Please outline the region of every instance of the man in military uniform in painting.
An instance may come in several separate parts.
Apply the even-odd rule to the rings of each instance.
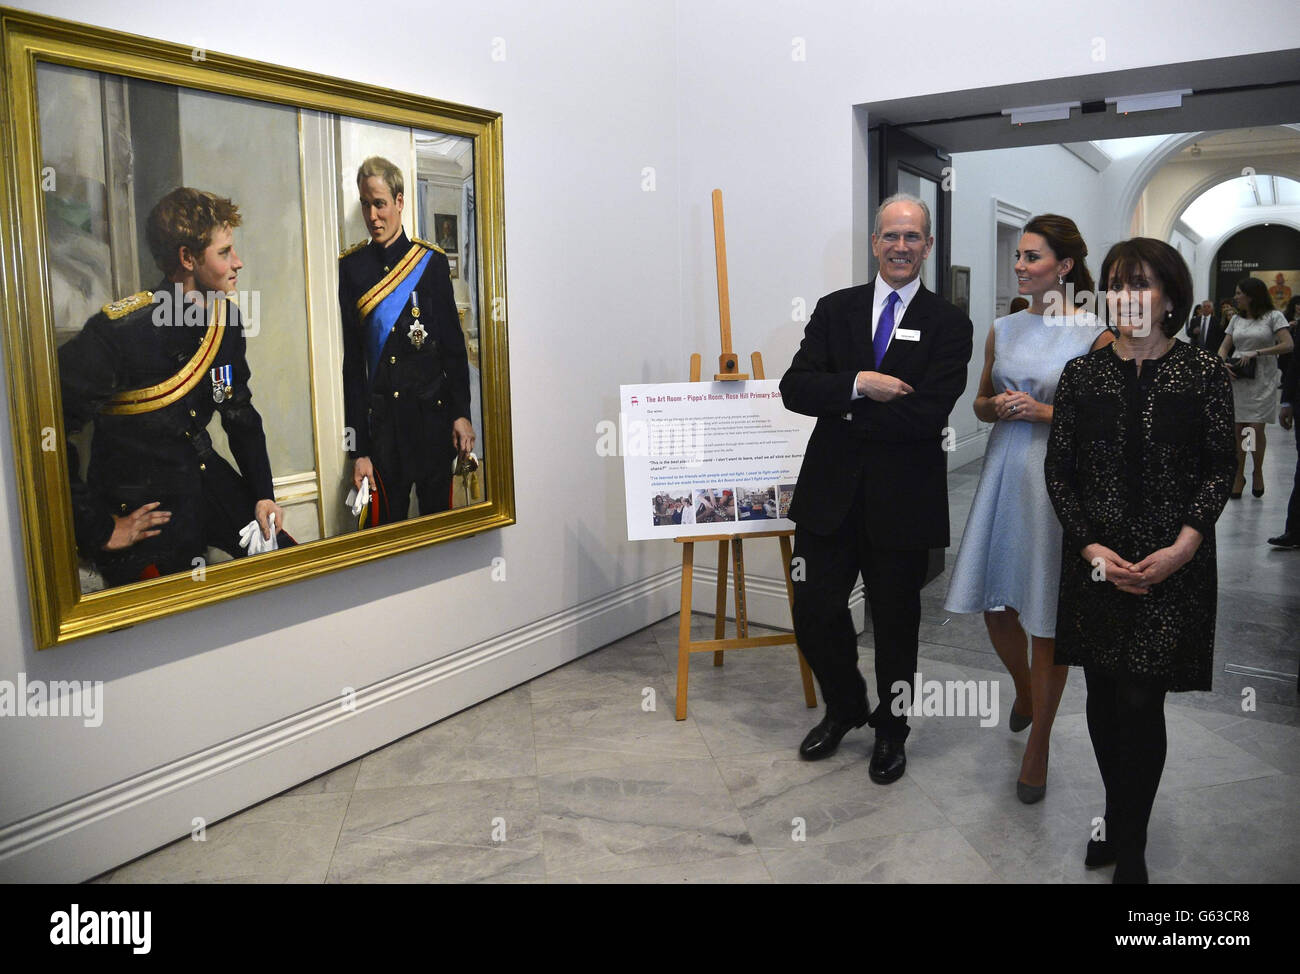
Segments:
[[[452,291],[447,257],[438,246],[420,239],[408,240],[401,223],[404,184],[400,169],[384,158],[372,157],[361,164],[357,176],[362,215],[370,237],[339,255],[339,292],[343,324],[343,382],[349,455],[353,458],[353,484],[358,488],[368,479],[378,513],[372,524],[405,519],[414,486],[421,515],[449,509],[453,460],[472,451],[476,437],[471,422],[468,358]]]
[[[190,572],[209,545],[240,557],[240,529],[255,519],[268,543],[274,514],[279,546],[294,544],[283,530],[284,512],[275,501],[262,421],[251,401],[244,329],[238,307],[229,299],[242,264],[233,245],[233,229],[241,223],[237,206],[229,200],[191,188],[177,188],[162,198],[149,215],[145,236],[155,261],[165,276],[154,291],[143,291],[106,305],[58,354],[76,539],[80,555],[94,563],[110,587],[181,571]],[[218,412],[240,472],[215,452],[207,428],[214,412]],[[83,482],[77,451],[70,438],[93,422],[89,466]]]

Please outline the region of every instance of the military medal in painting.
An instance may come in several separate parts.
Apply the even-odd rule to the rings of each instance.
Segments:
[[[229,364],[210,369],[210,377],[212,384],[212,395],[215,403],[219,404],[233,396],[233,365]]]
[[[411,343],[416,350],[420,350],[427,337],[427,333],[420,322],[420,311],[417,292],[412,291],[411,299],[412,303],[411,313],[412,323],[408,331],[408,336]]]

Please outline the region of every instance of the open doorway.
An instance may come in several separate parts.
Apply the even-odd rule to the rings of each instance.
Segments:
[[[1091,262],[1098,263],[1111,244],[1139,233],[1171,241],[1190,259],[1198,297],[1214,297],[1207,239],[1178,218],[1205,192],[1255,161],[1255,182],[1265,194],[1273,190],[1273,177],[1300,180],[1300,131],[1284,128],[1300,122],[1300,80],[1296,77],[1300,51],[1289,50],[860,104],[854,108],[854,267],[856,279],[866,281],[877,271],[870,250],[871,223],[878,200],[892,191],[937,188],[935,244],[926,286],[951,299],[950,265],[969,267],[970,314],[977,327],[977,349],[990,321],[1004,313],[1015,291],[1010,269],[1016,232],[1034,212],[1056,212],[1073,217],[1088,243]],[[949,466],[956,467],[982,456],[989,429],[976,421],[970,409],[983,361],[978,353],[971,362],[966,395],[953,414],[956,447]],[[1274,133],[1280,129],[1298,142],[1265,135],[1227,149],[1217,137],[1242,128]],[[1184,162],[1194,147],[1202,152],[1201,172]],[[1176,180],[1160,174],[1175,164],[1187,171]],[[1216,158],[1218,169],[1203,164]]]
[[[869,188],[903,184],[888,171],[899,161],[872,147],[909,138],[947,168],[948,218],[936,227],[936,254],[970,269],[970,313],[977,334],[966,390],[949,419],[957,438],[949,470],[977,470],[992,427],[977,421],[971,407],[984,362],[983,339],[1016,292],[1010,269],[1021,229],[1032,214],[1054,212],[1074,218],[1087,242],[1093,276],[1110,245],[1133,236],[1151,236],[1176,246],[1191,269],[1196,299],[1221,303],[1244,275],[1264,275],[1275,301],[1300,293],[1300,194],[1300,51],[1292,50],[856,105],[854,173]],[[1264,467],[1269,491],[1262,497],[1232,502],[1220,521],[1220,633],[1214,693],[1233,699],[1246,688],[1293,709],[1296,703],[1296,656],[1291,618],[1300,612],[1300,555],[1267,548],[1263,539],[1281,531],[1297,460],[1294,435],[1272,425]],[[854,192],[854,268],[862,282],[876,273],[869,254],[870,223],[879,193]],[[947,273],[937,273],[932,290],[951,300]],[[954,523],[961,522],[962,489],[953,491]]]

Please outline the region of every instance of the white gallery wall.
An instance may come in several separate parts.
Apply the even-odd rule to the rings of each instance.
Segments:
[[[594,452],[596,423],[617,417],[617,383],[679,380],[693,349],[712,355],[718,341],[708,194],[719,185],[725,193],[736,350],[762,350],[771,377],[780,377],[802,334],[794,304],[851,284],[854,253],[866,240],[851,220],[853,105],[886,98],[1298,46],[1300,31],[1283,0],[1267,0],[1229,32],[1205,28],[1230,16],[1216,3],[1001,4],[995,17],[984,5],[924,1],[906,8],[874,3],[664,3],[510,2],[394,7],[387,29],[360,31],[357,6],[332,0],[270,4],[233,0],[199,26],[162,0],[123,5],[54,0],[17,4],[50,14],[503,112],[511,380],[518,526],[39,653],[33,651],[12,463],[0,460],[0,678],[103,680],[105,719],[98,729],[69,720],[5,719],[0,726],[0,879],[82,879],[189,832],[197,815],[211,822],[666,615],[676,607],[678,552],[673,544],[625,542],[620,461]],[[336,704],[342,689],[386,682],[396,690],[388,701],[342,720]],[[491,581],[491,561],[505,557],[507,580]],[[778,566],[758,559],[751,570],[776,580]],[[953,261],[977,266],[978,257],[954,245]],[[1093,61],[1097,33],[1106,34],[1106,60]]]

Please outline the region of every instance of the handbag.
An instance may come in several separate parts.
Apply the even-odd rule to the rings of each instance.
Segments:
[[[1257,356],[1249,359],[1242,359],[1238,357],[1233,357],[1226,360],[1226,365],[1232,369],[1233,378],[1238,379],[1254,379],[1256,375]]]

